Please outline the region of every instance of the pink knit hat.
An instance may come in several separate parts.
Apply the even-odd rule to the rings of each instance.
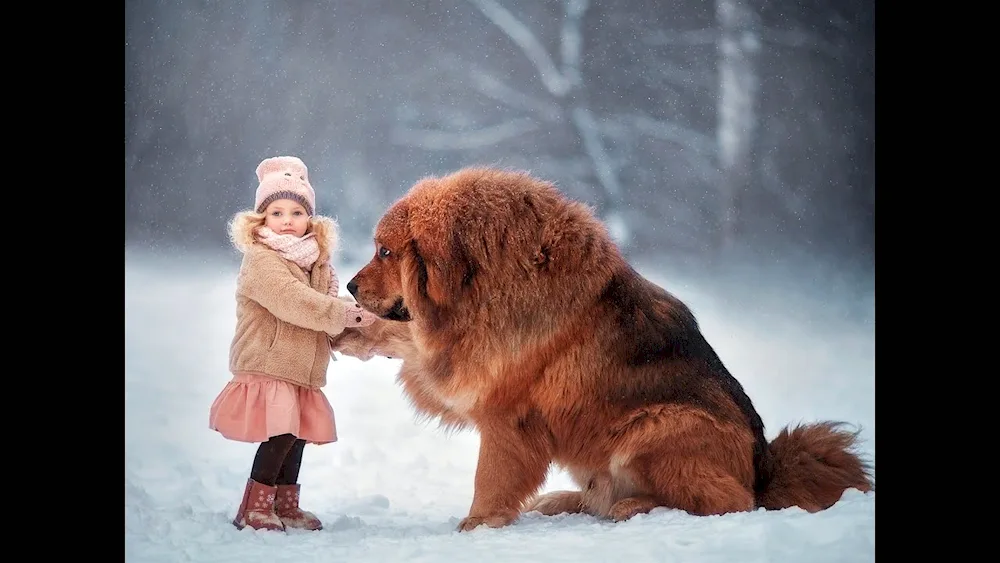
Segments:
[[[263,211],[272,202],[281,199],[287,199],[295,201],[303,205],[310,216],[314,214],[315,206],[315,193],[309,181],[307,167],[301,159],[293,156],[279,156],[265,159],[257,166],[256,173],[259,183],[255,196],[255,209],[258,213]]]

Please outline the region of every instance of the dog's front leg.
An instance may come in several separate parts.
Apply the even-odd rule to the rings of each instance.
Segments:
[[[470,513],[458,526],[458,531],[469,531],[483,524],[493,528],[503,527],[514,522],[519,515],[522,502],[537,491],[544,481],[551,459],[540,425],[529,416],[502,428],[480,427],[480,447],[475,479],[475,491]]]

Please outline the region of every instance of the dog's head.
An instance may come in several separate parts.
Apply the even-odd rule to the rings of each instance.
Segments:
[[[477,316],[487,314],[491,324],[510,318],[536,320],[542,309],[549,311],[568,306],[583,294],[583,286],[602,268],[599,262],[611,246],[607,234],[585,206],[565,199],[554,186],[523,173],[484,168],[467,168],[446,176],[422,179],[386,211],[374,230],[375,254],[347,285],[348,290],[367,309],[388,320],[406,321],[420,318],[439,328],[447,324],[474,322]],[[586,277],[572,274],[587,270]]]
[[[413,320],[404,295],[404,268],[408,267],[412,261],[412,236],[410,232],[408,218],[408,205],[405,200],[400,200],[386,212],[377,225],[374,239],[376,252],[370,261],[346,285],[347,289],[363,307],[385,319],[405,322]]]
[[[409,193],[390,207],[376,225],[374,240],[375,251],[372,258],[347,285],[347,289],[367,309],[388,320],[411,321],[415,315],[424,318],[440,318],[443,311],[453,309],[462,295],[461,288],[469,286],[478,269],[477,261],[466,253],[461,231],[456,229],[456,217],[448,202],[441,201],[440,178],[427,178],[416,184]]]

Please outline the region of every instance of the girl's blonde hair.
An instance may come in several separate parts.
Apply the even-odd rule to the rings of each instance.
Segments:
[[[257,242],[257,232],[265,223],[266,216],[263,212],[259,213],[252,210],[244,210],[235,214],[227,226],[227,233],[232,244],[241,252],[245,253],[251,246]],[[339,240],[338,225],[332,218],[318,215],[314,215],[309,218],[309,225],[305,233],[315,233],[321,254],[331,255],[336,251]]]

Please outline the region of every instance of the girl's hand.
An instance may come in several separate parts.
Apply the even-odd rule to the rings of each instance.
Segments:
[[[357,303],[347,304],[345,311],[345,327],[363,327],[371,325],[378,317],[372,313],[364,309]]]

